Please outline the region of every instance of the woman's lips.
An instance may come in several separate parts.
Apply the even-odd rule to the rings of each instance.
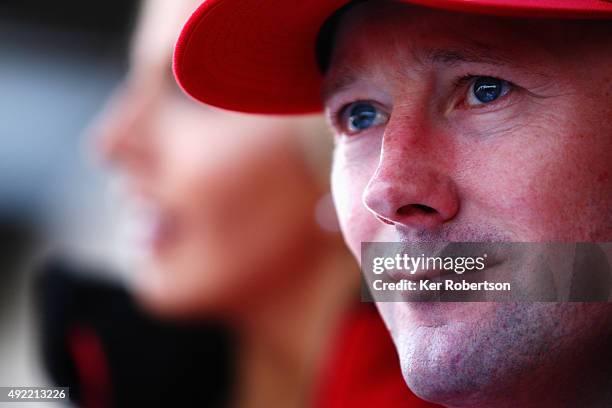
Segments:
[[[169,211],[163,209],[159,206],[149,203],[138,205],[134,212],[134,219],[136,226],[136,241],[145,248],[150,255],[158,256],[167,251],[176,237],[177,225],[175,219]]]

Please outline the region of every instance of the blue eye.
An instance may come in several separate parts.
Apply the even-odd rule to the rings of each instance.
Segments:
[[[349,134],[354,134],[382,124],[386,123],[388,116],[370,102],[355,102],[345,107],[342,112],[342,125]]]
[[[468,105],[475,106],[490,103],[507,94],[510,89],[510,84],[506,81],[492,77],[481,76],[475,78],[468,92],[467,101]]]

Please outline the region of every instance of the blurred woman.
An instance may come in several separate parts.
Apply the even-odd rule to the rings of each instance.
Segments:
[[[170,68],[172,45],[182,22],[197,5],[195,1],[169,2],[165,0],[150,0],[145,3],[133,44],[129,74],[97,122],[95,130],[103,156],[124,173],[130,195],[140,208],[147,255],[135,285],[137,296],[147,308],[159,315],[169,317],[224,317],[236,330],[240,343],[237,359],[239,377],[235,387],[238,406],[300,406],[308,401],[325,349],[345,307],[355,296],[359,277],[335,227],[332,205],[327,195],[327,173],[330,147],[321,141],[319,118],[300,119],[300,126],[296,126],[296,119],[281,118],[273,119],[232,113],[202,106],[188,99],[175,84]]]
[[[356,303],[359,281],[358,272],[341,239],[327,190],[331,138],[322,137],[320,118],[276,118],[249,116],[205,107],[188,99],[176,86],[170,68],[172,47],[182,22],[197,5],[197,1],[146,0],[133,43],[129,74],[93,127],[103,156],[124,175],[131,200],[137,203],[147,255],[133,288],[140,302],[155,315],[171,318],[222,318],[236,331],[239,341],[234,399],[230,404],[239,407],[294,407],[325,403],[320,391],[338,397],[337,387],[321,384],[321,377],[333,382],[335,376],[326,374],[335,348],[344,349],[338,333],[357,334],[344,326]],[[382,333],[384,345],[387,336],[376,317],[373,325],[369,323],[352,340],[369,332]],[[353,343],[358,352],[372,353],[363,349],[377,344]],[[395,361],[390,361],[391,371],[401,384]],[[353,359],[335,358],[335,369]]]

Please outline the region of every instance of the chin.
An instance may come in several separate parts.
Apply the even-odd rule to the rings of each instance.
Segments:
[[[465,401],[466,396],[476,387],[469,384],[470,379],[465,376],[466,359],[470,353],[470,347],[462,338],[466,329],[446,326],[420,326],[400,328],[394,335],[402,371],[405,381],[412,391],[420,397],[426,400],[450,405],[455,399]]]
[[[576,367],[584,363],[598,346],[598,339],[605,339],[610,309],[602,306],[559,303],[534,302],[530,303],[509,303],[491,304],[481,309],[464,310],[463,316],[454,316],[436,321],[420,321],[405,314],[397,326],[391,329],[397,347],[403,374],[407,384],[416,394],[427,400],[450,406],[500,406],[498,399],[503,396],[514,395],[515,400],[519,400],[521,390],[525,390],[524,378],[533,378],[528,387],[537,385],[553,386],[560,375],[565,375],[570,367]]]
[[[149,272],[138,279],[135,289],[136,298],[141,307],[152,315],[162,319],[180,320],[187,319],[195,319],[214,316],[222,309],[221,302],[212,294],[206,293],[206,291],[198,290],[196,286],[192,285],[185,288],[181,283],[167,278],[169,271],[159,272],[158,270],[155,275]]]
[[[429,305],[416,304],[416,310],[408,307],[391,319],[390,326],[397,349],[404,379],[413,392],[423,399],[445,405],[486,406],[491,396],[503,392],[513,385],[511,372],[521,371],[537,360],[532,360],[528,363],[519,359],[513,359],[508,350],[517,339],[515,332],[506,337],[503,326],[514,313],[489,303],[471,304],[434,303]],[[528,341],[536,339],[524,339]]]
[[[159,318],[166,320],[185,320],[216,319],[226,317],[229,313],[230,307],[219,302],[201,302],[205,296],[190,301],[184,297],[176,296],[153,297],[146,295],[141,295],[139,298],[141,306],[151,314]]]

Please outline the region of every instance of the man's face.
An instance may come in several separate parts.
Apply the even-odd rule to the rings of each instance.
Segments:
[[[608,24],[507,19],[449,13],[384,2],[367,2],[350,10],[339,26],[323,90],[327,111],[338,138],[332,182],[341,224],[351,250],[359,258],[361,241],[505,241],[528,242],[577,241],[611,241],[612,235],[612,49]],[[577,359],[575,350],[599,335],[609,342],[609,324],[612,311],[610,304],[590,305],[567,304],[451,303],[379,303],[379,307],[398,348],[405,377],[414,390],[426,398],[450,404],[465,400],[467,393],[475,405],[490,400],[490,390],[511,390],[521,381],[521,374],[558,366],[566,351]]]

